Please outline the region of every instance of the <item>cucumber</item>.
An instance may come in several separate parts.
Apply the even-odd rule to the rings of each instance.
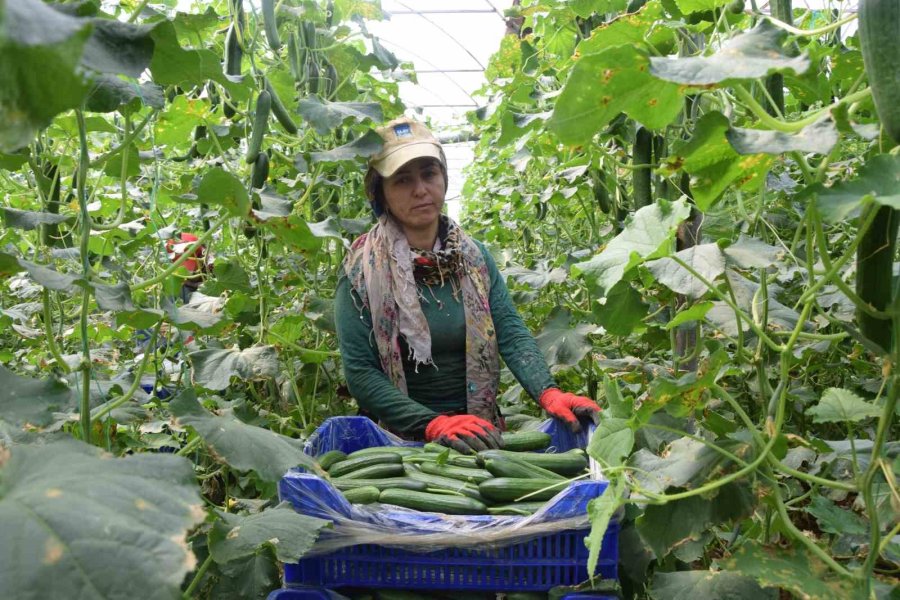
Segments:
[[[653,203],[651,187],[652,175],[650,165],[652,161],[652,150],[653,136],[645,127],[639,127],[635,135],[635,141],[633,146],[632,163],[635,167],[633,171],[633,187],[634,209],[638,209]]]
[[[550,444],[552,439],[550,435],[544,432],[535,431],[512,433],[508,432],[502,433],[503,445],[503,449],[508,451],[519,452],[542,450],[546,449]]]
[[[343,452],[338,450],[332,450],[318,456],[316,459],[319,465],[323,470],[327,471],[335,464],[346,459],[347,455]]]
[[[379,502],[429,512],[448,514],[484,514],[487,509],[485,504],[469,497],[454,496],[392,488],[381,491]]]
[[[260,152],[264,136],[266,132],[269,114],[271,110],[271,96],[268,91],[264,90],[258,94],[250,141],[249,139],[247,152],[245,159],[248,164],[253,164],[256,160]]]
[[[402,460],[401,456],[397,454],[388,452],[382,452],[355,457],[351,456],[344,460],[333,465],[328,471],[331,477],[340,477],[370,466],[385,464],[401,465]]]
[[[421,448],[417,447],[399,446],[373,446],[355,451],[349,454],[349,458],[353,459],[374,454],[393,453],[402,456],[421,454]]]
[[[496,458],[485,460],[485,469],[492,473],[496,477],[532,478],[543,479],[563,479],[563,477],[549,470],[531,464],[525,461],[520,461],[513,458]]]
[[[606,174],[601,170],[597,170],[592,177],[592,192],[599,208],[604,214],[610,214],[611,206],[609,192],[606,186]],[[509,425],[509,418],[506,423]]]
[[[260,189],[264,187],[268,178],[269,172],[269,165],[270,163],[268,154],[265,152],[260,152],[253,166],[251,173],[251,187],[255,189]],[[332,451],[336,453],[340,451]],[[346,454],[342,453],[346,458]]]
[[[233,24],[228,27],[225,39],[224,74],[232,76],[242,76],[241,66],[243,55],[243,51]]]
[[[269,81],[265,79],[265,88],[269,93],[271,97],[271,108],[272,112],[284,130],[288,133],[294,135],[298,133],[298,128],[291,117],[289,112],[279,97]]]
[[[533,502],[524,501],[526,502],[516,502],[490,507],[488,509],[488,513],[494,515],[518,515],[525,516],[533,514],[545,506],[546,502],[537,501]]]
[[[860,0],[858,10],[858,33],[865,68],[879,118],[885,130],[895,144],[900,144],[900,44],[897,39],[900,28],[900,3],[895,0]]]
[[[263,18],[266,37],[269,45],[272,50],[276,53],[281,47],[281,43],[277,27],[275,11],[275,0],[261,0],[261,10]]]
[[[483,469],[474,469],[462,467],[457,467],[449,465],[439,465],[427,462],[420,465],[420,469],[424,472],[429,474],[436,475],[473,483],[480,483],[493,477],[491,473]]]
[[[419,481],[405,477],[391,477],[393,478],[375,479],[333,479],[330,483],[340,491],[372,486],[382,490],[391,488],[396,489],[402,489],[420,491],[426,490],[428,486],[425,482]]]
[[[453,455],[460,455],[460,453],[448,447],[438,443],[434,442],[430,442],[423,445],[423,450],[428,453],[432,453],[439,454],[444,452],[448,452]]]
[[[550,499],[565,488],[569,483],[564,480],[519,478],[500,477],[487,480],[479,483],[479,492],[487,499],[498,502],[515,502],[521,498],[530,502]]]
[[[856,291],[862,300],[876,309],[883,311],[890,306],[892,297],[893,261],[896,245],[900,212],[888,206],[879,206],[872,203],[863,212],[859,220],[865,220],[872,211],[878,211],[871,226],[864,234],[857,249],[857,258]],[[863,335],[876,343],[889,353],[892,347],[892,329],[890,319],[880,319],[861,310],[857,310],[857,318],[860,331]]]
[[[447,464],[454,466],[475,469],[479,467],[475,456],[461,455],[456,456],[450,456],[447,461]]]
[[[341,492],[344,497],[352,504],[370,504],[378,501],[381,491],[376,486],[363,486],[357,488],[349,489]]]
[[[345,480],[354,479],[382,479],[386,478],[399,477],[404,475],[402,464],[396,463],[384,463],[380,464],[375,464],[354,470],[337,478]],[[392,455],[398,458],[400,456]]]
[[[486,450],[478,453],[477,457],[482,465],[487,459],[496,458],[513,458],[532,464],[565,476],[571,476],[579,474],[587,468],[588,462],[582,450],[559,453],[517,453],[504,450]]]
[[[467,483],[456,479],[435,475],[429,474],[409,465],[404,465],[404,471],[406,476],[412,479],[423,482],[430,488],[437,488],[455,491],[477,500],[483,501],[476,485]]]

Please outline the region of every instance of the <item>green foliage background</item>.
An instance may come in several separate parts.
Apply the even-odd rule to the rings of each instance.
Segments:
[[[522,33],[505,37],[488,70],[488,108],[469,115],[479,145],[465,185],[464,227],[491,247],[562,388],[596,397],[605,408],[589,451],[611,481],[608,493],[592,503],[591,557],[596,560],[608,521],[621,518],[621,594],[637,598],[759,598],[787,594],[811,598],[888,597],[897,581],[900,451],[896,434],[898,312],[893,248],[900,197],[900,156],[879,122],[856,34],[839,35],[856,17],[839,1],[828,11],[792,11],[784,0],[774,3],[775,22],[739,0],[527,0],[509,12]],[[396,81],[416,75],[368,34],[361,19],[380,19],[379,5],[361,0],[209,3],[183,14],[173,4],[7,1],[0,5],[0,359],[0,538],[0,564],[17,566],[0,572],[0,596],[149,593],[154,597],[263,597],[279,584],[279,563],[303,556],[325,523],[276,504],[275,483],[290,466],[316,467],[302,452],[302,441],[324,418],[356,410],[342,383],[330,303],[346,245],[372,223],[362,189],[363,160],[380,147],[371,127],[403,112]],[[505,371],[502,405],[510,424],[526,429],[538,422],[535,406]],[[201,245],[207,270],[198,282],[184,264]],[[281,101],[284,111],[259,112],[261,94]],[[199,288],[185,303],[182,287]],[[200,240],[177,244],[185,231]]]

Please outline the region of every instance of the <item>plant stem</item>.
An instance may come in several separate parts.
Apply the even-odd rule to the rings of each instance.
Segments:
[[[47,288],[43,288],[42,293],[43,319],[43,323],[49,351],[61,370],[66,373],[70,373],[71,369],[62,357],[52,326],[52,318],[50,302],[50,290]]]
[[[149,363],[150,357],[155,355],[156,351],[156,341],[163,321],[159,321],[153,331],[143,358],[137,370],[133,375],[134,379],[130,387],[123,396],[115,400],[97,408],[92,416],[93,419],[101,419],[116,409],[128,402],[133,396],[140,385],[141,379]]]
[[[118,212],[116,218],[110,223],[92,223],[91,225],[93,230],[111,230],[119,227],[122,223],[126,214],[128,197],[127,192],[127,180],[128,154],[127,149],[122,155],[120,174],[120,203]],[[130,137],[131,122],[130,117],[126,112],[124,119],[125,140]]]
[[[771,129],[788,133],[795,133],[818,120],[825,113],[843,102],[851,103],[867,97],[871,94],[870,88],[851,94],[832,104],[796,121],[788,122],[780,120],[770,115],[743,86],[738,84],[734,86],[734,92],[763,124]]]
[[[823,35],[841,27],[845,24],[851,22],[857,18],[857,14],[854,13],[842,19],[834,22],[828,25],[813,29],[801,29],[770,16],[768,19],[773,25],[794,35],[809,37]]]
[[[89,244],[91,228],[91,221],[87,206],[87,200],[85,196],[85,185],[89,162],[86,127],[83,113],[80,109],[76,109],[75,114],[79,133],[80,153],[78,166],[77,197],[79,203],[81,223],[80,256],[82,264],[82,275],[85,281],[89,281],[92,272],[89,255]],[[88,326],[89,322],[90,287],[85,287],[82,293],[82,299],[80,317],[80,330],[82,345],[82,361],[80,367],[82,378],[80,417],[83,439],[86,443],[90,444],[91,432],[90,395],[90,384],[92,372]]]
[[[195,592],[206,572],[213,562],[213,558],[211,554],[209,554],[197,571],[190,584],[183,594],[182,598],[185,600],[193,600]]]

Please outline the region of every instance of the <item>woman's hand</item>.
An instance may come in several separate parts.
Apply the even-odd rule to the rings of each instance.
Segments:
[[[432,441],[452,448],[463,454],[470,454],[478,451],[502,447],[503,443],[499,430],[486,420],[472,415],[458,415],[454,416],[442,415],[431,420],[425,430],[426,441]]]
[[[557,388],[549,388],[542,393],[539,402],[540,406],[549,414],[566,422],[573,432],[578,432],[581,428],[579,418],[587,417],[592,418],[602,409],[594,401],[588,398],[565,392]]]

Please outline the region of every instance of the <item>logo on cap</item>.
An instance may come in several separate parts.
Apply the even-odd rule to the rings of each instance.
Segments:
[[[412,132],[409,124],[405,123],[396,125],[393,127],[396,138],[412,137]]]

